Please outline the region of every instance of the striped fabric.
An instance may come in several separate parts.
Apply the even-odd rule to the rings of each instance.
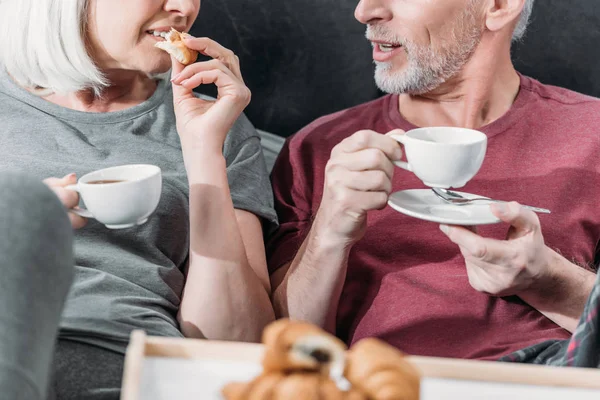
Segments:
[[[504,357],[499,361],[559,366],[589,368],[600,368],[600,275],[598,275],[596,282],[577,327],[570,340],[558,341],[548,341],[516,352]]]

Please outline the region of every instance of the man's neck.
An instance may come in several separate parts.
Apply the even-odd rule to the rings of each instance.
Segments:
[[[55,93],[45,97],[46,100],[64,107],[79,111],[90,112],[111,112],[123,110],[139,104],[151,97],[157,86],[156,81],[142,74],[135,72],[114,71],[106,73],[107,78],[110,83],[108,87],[104,88],[99,96],[92,90],[85,90],[78,92],[61,95]]]
[[[494,54],[485,51],[486,48],[495,48],[482,42],[472,58],[459,74],[433,91],[422,95],[400,95],[399,108],[403,117],[414,125],[423,127],[430,126],[453,126],[477,129],[489,124],[503,116],[511,107],[517,97],[520,87],[520,79],[511,62],[509,48]]]

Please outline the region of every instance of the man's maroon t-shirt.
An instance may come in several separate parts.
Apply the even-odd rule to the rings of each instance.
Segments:
[[[369,214],[367,234],[351,251],[347,276],[337,314],[337,334],[349,344],[366,337],[379,337],[410,354],[475,359],[494,359],[518,349],[550,339],[568,338],[570,334],[517,297],[495,298],[475,291],[469,284],[464,261],[457,246],[439,231],[439,225],[406,216],[387,207]],[[551,209],[553,214],[540,216],[546,244],[574,263],[591,266],[600,236],[600,100],[555,87],[547,86],[522,76],[520,92],[512,108],[502,118],[480,129],[488,136],[488,151],[480,172],[462,191],[509,200]],[[292,260],[309,230],[322,198],[325,167],[333,147],[358,130],[369,129],[382,133],[398,128],[408,130],[416,128],[400,116],[398,95],[389,95],[368,103],[319,119],[288,140],[276,164],[272,177],[281,228],[268,243],[270,273]],[[394,191],[425,187],[413,174],[396,168],[393,184]],[[480,235],[500,239],[507,237],[508,225],[498,224],[479,228]]]

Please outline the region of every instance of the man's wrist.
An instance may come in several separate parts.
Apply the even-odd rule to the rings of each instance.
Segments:
[[[536,303],[546,303],[550,301],[556,301],[558,296],[562,294],[561,286],[564,282],[561,277],[563,271],[561,271],[561,265],[565,260],[547,246],[545,246],[543,251],[544,263],[544,270],[535,281],[521,296],[524,300],[528,299]]]
[[[595,274],[584,268],[572,263],[553,250],[547,249],[549,258],[548,273],[528,290],[518,295],[521,299],[567,330],[573,332],[582,313],[587,299],[593,288],[595,278]]]
[[[316,250],[327,252],[336,251],[345,251],[349,252],[356,242],[356,241],[346,235],[341,234],[332,228],[330,224],[325,223],[318,213],[313,222],[309,237],[309,245]]]
[[[550,307],[554,304],[569,300],[574,290],[581,291],[587,290],[589,285],[588,272],[583,268],[570,262],[555,251],[545,246],[546,272],[525,292],[520,297],[529,304],[539,309],[541,307],[546,308]]]

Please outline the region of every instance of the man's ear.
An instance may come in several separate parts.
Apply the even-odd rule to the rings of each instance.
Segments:
[[[518,21],[524,6],[526,0],[485,0],[487,2],[485,11],[486,15],[486,27],[489,31],[496,32],[500,31],[510,26],[513,30]]]

